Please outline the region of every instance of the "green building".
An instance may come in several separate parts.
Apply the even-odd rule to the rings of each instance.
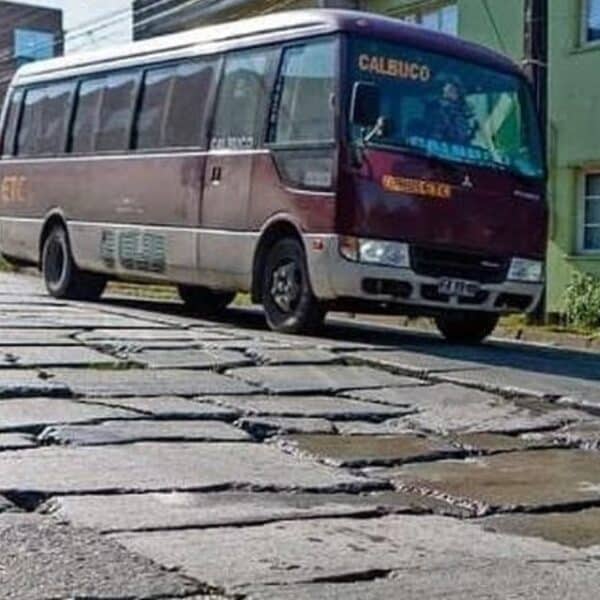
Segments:
[[[600,47],[600,0],[547,0],[549,13],[548,160],[550,175],[548,191],[550,214],[547,311],[560,314],[565,287],[576,270],[600,277],[600,84]],[[523,62],[525,55],[525,0],[215,0],[209,3],[186,0],[170,0],[170,17],[162,19],[148,18],[146,13],[133,21],[137,37],[145,37],[215,21],[224,21],[279,10],[309,7],[339,7],[360,9],[389,15],[477,42],[509,55],[517,62]],[[135,0],[136,14],[145,12],[148,0]]]

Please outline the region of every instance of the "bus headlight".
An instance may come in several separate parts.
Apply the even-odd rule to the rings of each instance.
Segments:
[[[405,268],[410,266],[409,249],[408,245],[403,243],[382,241],[366,240],[360,240],[359,247],[359,260],[364,263],[395,267],[401,267]]]
[[[410,260],[409,245],[405,243],[386,241],[363,239],[348,236],[340,237],[340,243],[339,247],[341,255],[348,260],[368,264],[393,267],[404,268],[410,267]]]
[[[532,283],[539,283],[543,281],[544,273],[544,262],[520,258],[513,258],[510,267],[508,275],[508,280]]]

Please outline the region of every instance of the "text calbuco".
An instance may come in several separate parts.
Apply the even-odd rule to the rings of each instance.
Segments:
[[[371,74],[415,81],[426,83],[430,81],[432,74],[429,66],[415,62],[411,62],[393,58],[381,56],[374,56],[367,54],[360,54],[358,61],[360,70]]]

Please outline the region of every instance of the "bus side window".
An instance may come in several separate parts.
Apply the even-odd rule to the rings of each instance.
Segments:
[[[111,74],[106,77],[104,91],[102,97],[98,127],[95,143],[95,150],[99,152],[122,152],[129,149],[129,138],[131,121],[133,112],[139,72],[135,71]]]
[[[23,97],[23,91],[20,89],[16,89],[13,93],[8,105],[8,110],[4,125],[4,130],[2,133],[2,148],[0,154],[0,156],[12,156],[14,152],[15,140],[15,136],[20,115],[21,104]]]
[[[231,54],[226,57],[224,74],[220,87],[211,142],[211,149],[249,149],[257,147],[259,141],[260,129],[264,119],[269,92],[269,71],[275,51],[260,49]]]
[[[179,65],[176,75],[164,133],[165,147],[199,147],[206,148],[206,135],[207,111],[214,87],[216,83],[216,73],[218,61],[214,59],[183,63]]]
[[[96,132],[98,128],[100,108],[105,82],[105,77],[100,77],[83,81],[79,87],[76,109],[71,135],[71,152],[76,153],[93,153],[94,149]]]
[[[271,109],[268,139],[281,176],[291,185],[302,188],[330,190],[333,184],[334,166],[336,91],[337,87],[336,72],[338,45],[336,39],[328,39],[285,48]]]
[[[70,82],[64,82],[28,90],[25,94],[25,101],[18,138],[17,151],[18,156],[56,156],[64,153],[66,135],[70,110],[70,104],[74,83]]]
[[[206,147],[206,111],[215,81],[216,60],[187,62],[148,70],[145,75],[142,96],[135,131],[135,148],[145,150],[168,148],[185,148]]]
[[[277,84],[279,95],[278,105],[271,131],[271,141],[275,143],[312,142],[332,142],[334,138],[334,112],[336,45],[333,39],[285,49],[280,75]]]

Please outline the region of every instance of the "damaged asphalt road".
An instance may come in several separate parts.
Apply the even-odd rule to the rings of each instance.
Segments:
[[[477,347],[451,346],[430,335],[365,325],[329,324],[321,337],[294,337],[267,332],[260,316],[250,310],[232,309],[219,321],[205,321],[186,313],[177,305],[109,298],[95,305],[49,299],[36,278],[3,274],[0,295],[0,598],[23,600],[224,598],[286,599],[493,598],[596,599],[600,588],[600,355],[496,342]]]

